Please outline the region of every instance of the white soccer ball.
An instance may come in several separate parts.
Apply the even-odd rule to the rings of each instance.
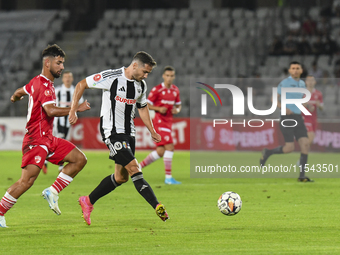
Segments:
[[[242,206],[242,202],[241,198],[238,194],[234,192],[229,191],[224,193],[218,198],[217,205],[220,211],[224,214],[230,216],[232,216],[236,214],[240,211]]]

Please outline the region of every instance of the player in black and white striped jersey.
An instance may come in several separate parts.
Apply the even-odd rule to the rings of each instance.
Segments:
[[[147,52],[138,52],[134,57],[132,62],[127,68],[123,67],[118,69],[108,70],[92,75],[81,81],[76,86],[69,115],[69,120],[71,124],[75,124],[77,119],[76,111],[77,103],[83,94],[85,89],[99,89],[103,90],[101,111],[100,116],[100,129],[103,140],[110,151],[110,159],[115,160],[115,173],[104,178],[98,186],[91,192],[89,196],[83,196],[79,198],[79,202],[82,208],[84,218],[87,224],[91,225],[90,215],[93,209],[93,204],[100,198],[106,195],[122,184],[128,181],[130,175],[137,190],[156,211],[156,214],[164,221],[168,220],[168,215],[163,205],[159,203],[153,191],[150,186],[144,179],[139,165],[135,157],[135,137],[136,133],[134,123],[135,109],[138,109],[139,115],[151,134],[152,139],[156,142],[161,142],[161,137],[155,130],[151,121],[147,104],[146,97],[147,86],[144,80],[156,65],[154,60]]]
[[[62,78],[63,84],[55,88],[56,100],[56,106],[61,107],[70,107],[71,105],[73,95],[75,87],[76,86],[72,85],[73,81],[73,76],[72,72],[66,70],[63,74]],[[64,116],[62,117],[58,117],[54,119],[54,128],[55,136],[59,137],[60,138],[67,139],[70,127],[70,124],[68,120],[68,116]],[[80,103],[84,102],[83,97],[82,97],[79,102]]]
[[[71,107],[72,98],[74,91],[75,87],[73,84],[73,74],[69,71],[65,71],[62,75],[62,80],[63,84],[55,88],[56,100],[56,107]],[[54,117],[54,125],[53,132],[56,137],[64,139],[68,139],[68,135],[70,127],[70,124],[68,120],[68,115],[61,117]],[[44,165],[42,169],[45,174],[47,173],[47,166],[48,162],[46,159]],[[59,172],[61,172],[63,168],[63,165],[59,165]],[[83,97],[80,98],[79,104],[83,102]]]

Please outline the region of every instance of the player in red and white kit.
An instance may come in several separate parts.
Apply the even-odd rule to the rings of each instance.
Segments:
[[[74,145],[68,141],[60,138],[54,137],[52,133],[54,117],[68,115],[70,108],[64,108],[56,107],[56,97],[53,83],[54,79],[60,77],[61,73],[64,68],[64,64],[65,52],[57,45],[48,46],[48,47],[42,52],[43,62],[43,66],[42,73],[34,78],[26,85],[16,90],[12,96],[10,101],[15,102],[21,100],[25,95],[29,95],[29,102],[26,129],[26,133],[23,140],[22,151],[23,155],[21,164],[22,172],[20,179],[9,188],[0,202],[0,227],[7,227],[4,215],[17,201],[18,198],[31,187],[38,176],[45,160],[57,165],[63,162],[68,162],[53,184],[41,193],[48,202],[50,207],[57,215],[61,214],[58,205],[58,193],[65,188],[85,165],[87,160],[84,154]],[[78,112],[90,109],[89,105],[86,101],[78,107]]]
[[[173,115],[179,113],[181,109],[180,93],[178,87],[173,84],[175,77],[175,69],[170,66],[165,66],[162,77],[164,82],[154,87],[150,93],[147,100],[149,109],[155,110],[155,116],[153,120],[153,124],[156,132],[160,134],[162,138],[161,142],[156,143],[157,148],[148,155],[140,164],[142,168],[150,164],[161,157],[163,157],[165,169],[165,184],[180,184],[181,182],[176,181],[172,176],[172,162],[174,150],[174,146],[172,136],[172,127]]]
[[[307,107],[310,112],[313,115],[305,115],[303,114],[305,125],[307,129],[308,139],[309,139],[309,143],[311,146],[315,136],[315,132],[317,127],[317,110],[323,110],[323,97],[322,92],[318,91],[320,90],[315,89],[316,81],[314,77],[310,75],[309,74],[306,78],[305,83],[306,83],[306,87],[311,93],[311,98],[309,102],[307,103]]]

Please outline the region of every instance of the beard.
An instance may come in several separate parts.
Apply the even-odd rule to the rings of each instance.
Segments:
[[[59,78],[61,75],[61,71],[60,74],[57,74],[59,73],[52,70],[50,70],[50,72],[54,78]]]

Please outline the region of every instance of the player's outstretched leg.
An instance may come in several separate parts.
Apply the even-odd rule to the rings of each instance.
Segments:
[[[156,214],[164,221],[165,221],[169,218],[164,206],[165,205],[160,204],[157,199],[152,189],[148,183],[144,180],[142,172],[139,172],[131,176],[131,178],[134,184],[136,189],[152,207],[156,210]]]
[[[4,216],[0,216],[0,228],[7,228],[6,221]]]
[[[156,150],[154,151],[153,151],[140,163],[140,167],[143,168],[152,163],[158,159],[160,158],[160,157],[157,152]]]
[[[91,221],[90,216],[93,209],[93,205],[97,200],[111,192],[117,187],[121,185],[117,183],[115,179],[114,174],[111,174],[103,179],[99,185],[88,195],[90,196],[84,196],[80,197],[78,201],[81,207],[82,211],[83,217],[87,225],[91,225]]]
[[[46,188],[42,193],[42,196],[47,200],[52,211],[58,215],[62,214],[58,206],[58,201],[59,197],[58,194],[72,182],[73,178],[61,172],[58,176],[56,180],[51,187]]]
[[[282,154],[283,152],[283,146],[278,146],[280,147],[277,147],[273,149],[269,150],[270,149],[265,148],[262,150],[262,154],[260,160],[260,165],[261,167],[264,166],[268,158],[273,154]]]
[[[18,201],[13,197],[12,197],[7,191],[2,199],[1,198],[0,205],[0,227],[3,228],[7,228],[6,222],[4,214]]]
[[[313,182],[315,181],[309,178],[310,177],[305,176],[305,165],[307,162],[308,154],[305,154],[301,153],[299,162],[300,174],[298,180],[298,182]]]
[[[58,194],[72,182],[74,177],[83,169],[87,162],[85,155],[77,148],[69,142],[60,138],[59,143],[59,147],[55,153],[56,156],[53,159],[53,155],[49,160],[52,162],[56,161],[58,162],[63,161],[68,163],[63,169],[53,184],[42,192],[42,196],[47,200],[52,211],[58,215],[62,214],[58,206],[58,201],[59,197]],[[60,152],[64,148],[73,149],[64,157],[59,158]]]
[[[82,212],[83,217],[87,225],[91,225],[91,221],[90,217],[91,213],[93,210],[93,204],[91,204],[89,197],[90,196],[81,196],[78,201],[80,206],[81,206]]]

